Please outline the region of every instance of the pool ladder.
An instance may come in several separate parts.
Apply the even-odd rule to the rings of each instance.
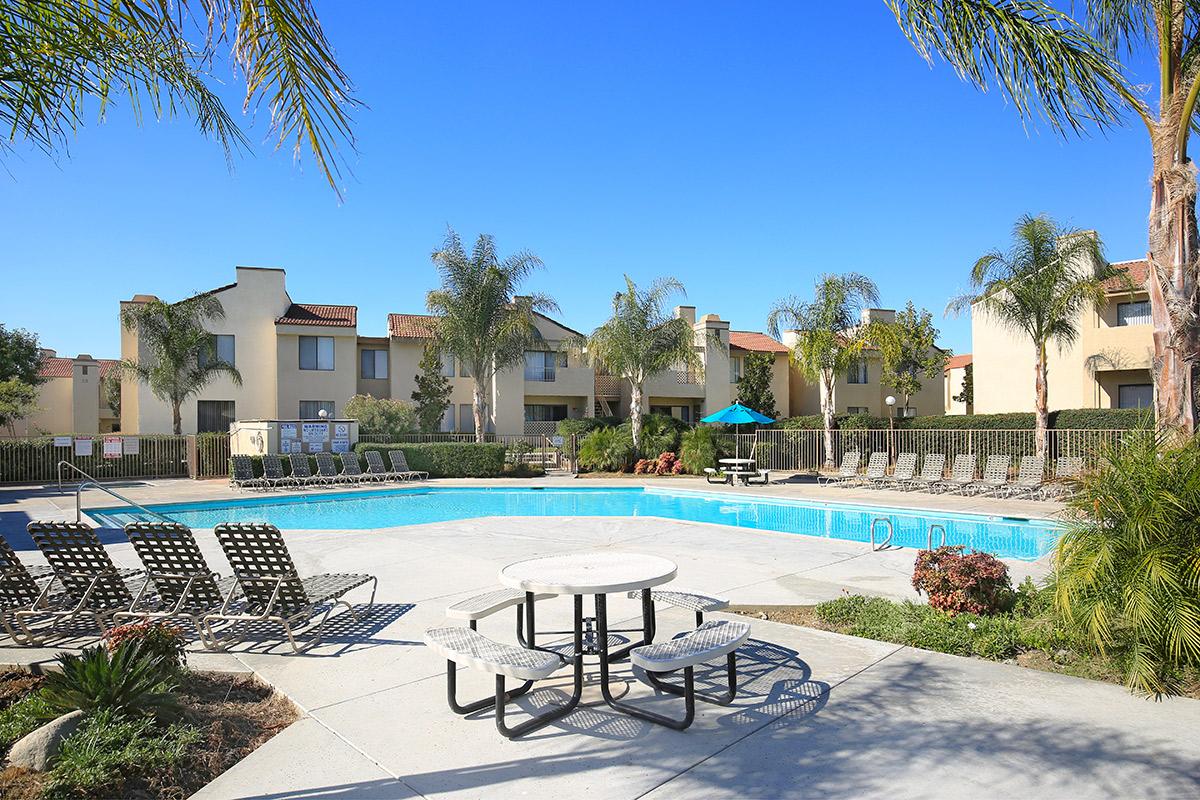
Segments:
[[[869,533],[870,544],[873,551],[878,551],[888,548],[894,535],[894,528],[890,518],[886,517],[876,517],[871,523]],[[881,541],[877,543],[876,538],[876,526],[881,523],[886,525],[887,531],[886,537]]]
[[[934,542],[934,530],[940,530],[940,542],[939,547],[942,547],[946,545],[946,530],[944,526],[940,524],[935,523],[929,525],[927,536],[927,549],[930,550],[934,549],[933,540]]]

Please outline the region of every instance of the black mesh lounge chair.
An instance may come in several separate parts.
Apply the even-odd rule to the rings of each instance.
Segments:
[[[405,479],[401,474],[388,468],[383,461],[380,452],[375,450],[369,450],[365,453],[368,474],[381,481],[401,481]]]
[[[232,568],[245,600],[244,607],[234,612],[231,598],[227,598],[221,610],[203,617],[209,639],[221,646],[211,627],[213,622],[274,622],[282,627],[294,652],[299,653],[319,642],[322,630],[332,611],[338,606],[344,606],[355,620],[359,620],[359,613],[342,597],[352,590],[368,583],[372,585],[368,609],[373,605],[378,578],[364,574],[324,574],[303,578],[299,578],[281,532],[270,524],[221,523],[215,527],[215,534]],[[296,642],[294,627],[309,624],[317,615],[319,605],[330,604],[311,632],[312,636],[302,649]]]
[[[348,483],[349,481],[345,476],[338,472],[330,453],[323,452],[314,454],[317,463],[318,477],[322,483],[333,484]]]
[[[841,464],[837,473],[831,476],[818,476],[818,482],[827,485],[833,485],[856,480],[858,476],[858,469],[862,454],[858,451],[847,451],[843,456]]]
[[[263,482],[269,488],[276,488],[296,483],[292,477],[285,475],[283,468],[282,461],[278,455],[270,454],[262,456],[263,472]]]
[[[234,455],[230,457],[231,471],[230,484],[232,488],[265,489],[268,485],[264,479],[254,476],[252,459],[245,455]]]
[[[314,476],[311,471],[309,458],[307,455],[299,453],[292,453],[288,455],[291,474],[291,478],[295,481],[297,486],[320,485],[328,482],[319,476]]]
[[[136,595],[142,594],[147,578],[141,570],[117,568],[90,526],[83,523],[34,521],[28,524],[28,531],[54,572],[53,582],[61,587],[67,599],[55,610],[39,607],[15,612],[14,616],[23,633],[33,639],[27,620],[43,615],[50,616],[56,622],[82,616],[91,616],[102,631],[110,627],[114,613],[131,610]]]
[[[4,538],[0,536],[0,624],[15,643],[30,646],[37,644],[37,640],[16,628],[15,612],[41,607],[45,608],[58,607],[64,597],[61,587],[53,585],[53,569],[44,565],[26,566]]]
[[[360,462],[357,454],[350,452],[341,453],[342,470],[340,474],[343,479],[348,483],[359,483],[368,481],[375,482],[379,480],[377,476],[362,471]]]
[[[945,460],[945,455],[941,453],[931,453],[925,455],[920,474],[904,483],[903,489],[928,489],[944,480]]]
[[[411,470],[409,467],[403,450],[390,450],[389,456],[393,469],[396,473],[407,476],[407,479],[424,480],[429,478],[428,472]]]
[[[209,639],[209,630],[203,621],[204,615],[221,610],[227,599],[239,592],[236,577],[223,577],[210,569],[190,529],[182,524],[158,522],[136,522],[125,525],[125,533],[146,569],[149,580],[144,589],[135,599],[130,611],[116,612],[113,623],[119,624],[127,618],[182,618],[190,620],[200,636],[204,646],[214,650],[217,644]],[[154,597],[154,604],[147,605],[146,597]]]

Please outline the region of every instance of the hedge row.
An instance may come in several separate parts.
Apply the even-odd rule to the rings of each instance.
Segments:
[[[1030,411],[995,414],[922,416],[910,418],[896,418],[896,428],[944,430],[1033,430],[1036,426],[1035,414]],[[1134,429],[1146,415],[1145,411],[1134,409],[1072,409],[1050,412],[1049,417],[1049,428],[1063,430],[1096,429]],[[835,414],[835,426],[842,430],[877,429],[890,427],[887,417]],[[768,427],[787,429],[820,430],[824,427],[821,415],[807,415],[783,419]]]
[[[507,445],[496,443],[453,442],[449,443],[416,443],[394,444],[360,443],[355,446],[355,452],[361,454],[373,449],[383,454],[384,462],[388,463],[387,451],[402,450],[411,469],[428,472],[430,477],[463,478],[500,477],[504,470]]]

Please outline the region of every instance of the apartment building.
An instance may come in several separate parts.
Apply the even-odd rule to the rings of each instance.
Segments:
[[[15,423],[12,431],[17,438],[44,434],[96,434],[112,432],[119,422],[113,410],[109,408],[102,381],[111,378],[117,361],[110,359],[96,359],[85,353],[72,358],[59,357],[54,350],[43,349],[39,375],[44,380],[38,387],[37,410],[30,416]],[[0,434],[8,435],[9,431],[3,430]]]
[[[957,399],[962,395],[969,368],[973,370],[973,355],[969,353],[950,357],[946,362],[944,369],[945,403],[943,412],[947,415],[965,415],[974,413],[974,403]]]
[[[834,409],[836,414],[863,414],[885,417],[893,412],[897,418],[944,414],[944,375],[929,379],[921,378],[922,388],[905,403],[897,391],[883,382],[883,365],[881,353],[873,348],[863,351],[862,357],[836,378],[834,388]],[[814,382],[809,382],[798,370],[794,369],[790,373],[791,391],[790,415],[794,416],[820,414],[821,410],[819,386]],[[860,317],[863,324],[874,322],[895,323],[896,313],[894,309],[865,309]],[[794,347],[799,337],[797,331],[785,331],[782,339],[789,348]],[[889,396],[896,397],[895,407],[889,407],[885,400]]]
[[[1131,292],[1120,280],[1111,280],[1106,287],[1106,301],[1101,308],[1085,312],[1078,321],[1080,333],[1075,342],[1062,350],[1052,345],[1048,355],[1048,405],[1050,410],[1085,408],[1136,408],[1153,406],[1151,366],[1153,346],[1148,294],[1139,288]],[[972,311],[972,327],[974,399],[974,413],[1033,411],[1036,355],[1032,341],[1001,326],[977,309]],[[1145,282],[1149,266],[1144,258],[1112,264],[1126,271],[1134,286],[1141,287]]]

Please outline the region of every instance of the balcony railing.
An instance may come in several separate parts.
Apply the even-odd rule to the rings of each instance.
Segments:
[[[698,385],[703,383],[703,379],[699,372],[689,370],[668,370],[668,374],[673,375],[675,382],[679,385]]]
[[[526,366],[524,372],[524,377],[526,381],[549,382],[554,382],[556,379],[556,369],[552,367],[548,368],[531,367]]]
[[[616,376],[596,374],[595,379],[595,396],[600,397],[609,398],[620,397],[621,393],[621,389],[622,379]]]

